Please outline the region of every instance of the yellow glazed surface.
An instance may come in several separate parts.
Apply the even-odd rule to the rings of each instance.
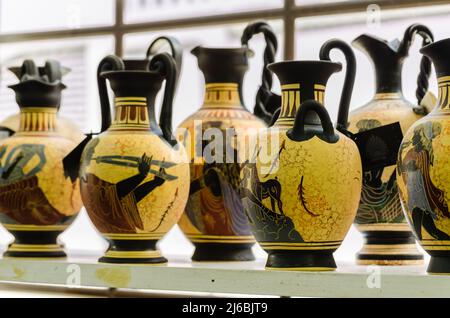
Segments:
[[[273,205],[269,196],[262,200],[262,204],[267,210],[291,218],[294,229],[300,236],[292,235],[292,229],[284,240],[278,236],[277,249],[288,248],[301,250],[328,249],[336,249],[347,233],[353,221],[357,209],[361,186],[361,163],[357,147],[351,140],[339,133],[339,140],[335,143],[327,143],[316,136],[306,141],[298,142],[290,140],[286,135],[287,129],[279,129],[275,127],[267,132],[269,140],[279,140],[280,149],[269,158],[257,159],[255,172],[250,163],[241,174],[245,188],[254,191],[249,178],[261,184],[277,181],[281,187],[279,195],[280,203]],[[275,247],[268,243],[275,238],[259,229],[255,235],[263,248],[268,249]],[[271,153],[269,149],[263,149],[270,144],[266,143],[260,149],[260,153]]]
[[[76,145],[73,141],[59,135],[54,129],[56,122],[56,109],[42,108],[28,108],[22,112],[22,126],[17,134],[0,141],[1,165],[3,172],[0,184],[0,210],[8,216],[9,220],[4,221],[5,227],[9,227],[8,223],[16,223],[24,225],[34,225],[47,226],[68,223],[68,217],[74,216],[82,207],[78,180],[72,183],[71,179],[65,177],[62,160]],[[29,124],[26,128],[23,124]]]
[[[189,169],[184,149],[181,147],[175,150],[163,139],[149,132],[107,131],[91,141],[84,150],[82,160],[83,164],[81,172],[81,190],[83,199],[90,217],[97,229],[102,233],[119,239],[121,234],[142,234],[145,238],[159,239],[176,224],[183,211],[189,190]],[[116,186],[119,182],[139,174],[139,168],[136,163],[127,165],[126,159],[124,165],[111,164],[95,158],[112,156],[119,157],[128,156],[142,162],[144,155],[152,162],[144,179],[126,196],[119,198]],[[135,197],[139,187],[157,179],[158,174],[164,181],[143,197],[139,202]],[[155,161],[171,164],[162,171]],[[166,179],[167,174],[174,179]]]
[[[391,180],[395,175],[395,164],[380,170],[369,172],[365,172],[361,200],[355,222],[359,226],[362,231],[370,224],[385,224],[387,223],[398,224],[398,230],[404,230],[405,221],[401,209],[396,182]],[[407,101],[399,93],[383,93],[376,94],[374,100],[363,106],[351,112],[349,119],[349,125],[348,130],[355,133],[398,122],[404,135],[412,124],[422,117],[413,111],[413,105]],[[376,230],[379,228],[374,228],[371,230]]]

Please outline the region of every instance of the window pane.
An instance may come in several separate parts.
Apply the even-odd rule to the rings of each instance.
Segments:
[[[54,59],[59,60],[61,64],[71,69],[70,73],[64,76],[63,81],[67,86],[63,93],[60,115],[72,120],[82,129],[87,132],[92,130],[96,131],[100,127],[99,120],[99,107],[96,77],[96,70],[98,63],[103,56],[113,52],[113,37],[94,37],[90,38],[81,38],[66,40],[24,42],[2,45],[0,53],[1,75],[0,100],[0,119],[18,112],[18,107],[15,101],[15,96],[13,91],[6,86],[17,82],[17,78],[8,70],[9,66],[21,65],[23,60],[29,58],[35,60],[37,65],[43,65],[47,59]]]
[[[200,16],[207,16],[227,13],[231,13],[260,10],[283,7],[283,0],[196,0],[126,0],[125,22],[127,23],[173,19]]]
[[[0,0],[0,29],[1,33],[13,33],[29,31],[42,31],[60,29],[73,29],[90,26],[111,25],[114,23],[114,0],[63,0],[41,0],[37,1],[33,0]]]

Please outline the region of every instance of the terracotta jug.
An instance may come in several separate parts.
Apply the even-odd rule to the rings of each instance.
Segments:
[[[17,102],[20,108],[20,124],[16,134],[0,141],[0,220],[4,227],[14,236],[15,240],[9,247],[4,257],[41,258],[66,257],[62,245],[57,242],[57,238],[72,222],[82,206],[79,189],[79,180],[69,178],[61,160],[77,145],[74,141],[59,134],[57,114],[61,99],[61,91],[66,87],[61,81],[60,64],[54,61],[48,61],[44,67],[38,68],[32,60],[25,60],[17,74],[21,82],[8,86],[15,91]]]
[[[415,105],[405,99],[402,93],[402,67],[412,41],[416,34],[422,35],[424,45],[432,42],[433,36],[426,26],[416,24],[411,26],[406,30],[403,41],[396,40],[389,42],[370,35],[361,35],[353,41],[353,45],[367,54],[373,64],[376,77],[376,94],[369,103],[351,112],[348,130],[355,133],[398,122],[403,133],[416,121],[429,112],[422,101],[428,88],[428,80],[431,70],[431,63],[428,58],[424,57],[421,62],[421,70],[418,78],[417,97],[419,102]],[[357,255],[357,264],[398,265],[421,264],[424,256],[416,249],[414,237],[403,215],[398,194],[395,171],[395,165],[364,171],[362,195],[355,223],[356,227],[364,236],[364,245]]]
[[[74,123],[66,118],[62,118],[58,116],[58,124],[56,128],[57,132],[63,136],[72,140],[76,143],[82,142],[84,135],[78,126]],[[7,131],[9,136],[18,131],[20,126],[20,113],[18,113],[8,117],[0,122],[0,130]],[[48,70],[50,65],[53,65],[52,70],[57,77],[61,78],[65,75],[70,72],[69,68],[61,66],[59,62],[54,60],[48,60],[45,66],[38,67],[38,72],[41,74],[45,74]],[[9,69],[20,81],[21,73],[21,67],[10,67]]]
[[[261,246],[268,254],[266,269],[302,270],[312,271],[321,270],[333,270],[336,266],[332,253],[340,246],[354,219],[360,196],[362,177],[361,161],[357,146],[353,141],[334,128],[327,112],[323,105],[327,81],[332,74],[341,70],[341,64],[329,61],[329,52],[333,49],[340,49],[344,54],[347,61],[346,77],[339,107],[337,129],[343,129],[347,121],[349,104],[355,75],[355,58],[350,46],[339,40],[330,40],[321,47],[321,61],[289,61],[272,64],[268,66],[278,77],[281,83],[282,95],[282,104],[279,116],[272,127],[264,130],[260,133],[252,160],[244,164],[241,175],[242,193],[242,201],[254,235]]]
[[[277,102],[270,92],[272,82],[268,73],[263,73],[263,80],[256,101],[255,111],[262,119],[249,112],[244,105],[242,93],[244,75],[248,68],[248,58],[252,53],[247,44],[252,35],[261,32],[265,35],[268,48],[265,53],[265,61],[273,61],[277,46],[276,38],[269,26],[264,23],[258,23],[247,27],[242,38],[242,48],[215,48],[197,47],[191,51],[197,57],[199,67],[205,77],[206,87],[203,104],[199,110],[185,120],[180,126],[180,135],[187,149],[190,149],[191,174],[190,195],[185,211],[179,223],[181,229],[189,240],[196,246],[192,259],[196,261],[247,261],[255,259],[251,249],[255,242],[239,196],[239,185],[240,165],[245,159],[248,153],[245,147],[237,147],[237,143],[244,144],[255,135],[258,128],[266,127],[263,120],[269,120],[274,107],[266,109],[266,105]],[[213,150],[219,158],[206,158],[205,153],[217,143],[221,145]],[[217,137],[211,138],[211,133]]]
[[[99,261],[111,263],[163,263],[167,261],[156,248],[156,244],[177,222],[183,211],[189,191],[189,167],[184,149],[173,137],[171,129],[172,105],[177,77],[177,68],[175,59],[167,53],[155,54],[151,59],[137,60],[124,60],[112,55],[105,57],[100,63],[98,69],[98,81],[102,112],[102,133],[88,143],[82,153],[80,174],[82,198],[89,216],[96,228],[109,243],[109,247],[105,254]],[[155,118],[155,98],[164,80],[166,84],[159,125]],[[107,90],[106,81],[108,81],[114,93],[114,105],[115,113],[111,123],[110,106]]]
[[[433,111],[410,127],[405,135],[399,151],[397,169],[397,179],[402,206],[406,217],[418,241],[431,257],[428,269],[429,273],[450,273],[450,213],[449,209],[450,201],[450,104],[449,100],[450,92],[450,39],[445,39],[423,47],[420,51],[432,60],[436,70],[439,90],[438,105]]]

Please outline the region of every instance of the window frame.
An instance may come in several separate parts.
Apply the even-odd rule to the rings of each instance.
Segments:
[[[0,34],[0,44],[19,42],[80,37],[102,36],[109,35],[114,37],[115,54],[122,57],[124,50],[123,39],[126,34],[150,31],[158,31],[171,29],[246,22],[254,20],[277,19],[283,21],[284,35],[284,59],[295,59],[295,23],[296,19],[307,17],[322,16],[344,13],[362,12],[366,11],[368,6],[375,3],[385,10],[449,4],[450,1],[440,0],[417,1],[413,0],[380,0],[376,1],[370,0],[355,0],[317,4],[297,5],[295,0],[284,0],[283,7],[270,9],[206,16],[133,23],[124,24],[124,6],[125,0],[115,0],[115,15],[114,22],[111,26],[83,27],[75,29],[62,29],[51,31],[27,32]]]

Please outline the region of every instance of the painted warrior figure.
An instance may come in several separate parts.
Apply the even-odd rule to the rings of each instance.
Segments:
[[[422,227],[432,236],[436,239],[441,240],[449,240],[450,236],[438,229],[434,222],[441,214],[450,217],[447,205],[444,198],[444,193],[434,185],[430,177],[429,167],[433,165],[433,156],[432,139],[439,135],[441,130],[440,124],[431,122],[416,128],[412,139],[412,148],[407,152],[405,156],[402,156],[403,150],[411,144],[405,144],[400,151],[399,161],[399,172],[408,188],[408,197],[406,203],[411,214],[411,221],[420,240],[422,239]]]
[[[88,185],[84,189],[90,193],[90,200],[85,203],[87,209],[96,212],[89,215],[99,230],[106,233],[135,233],[137,229],[144,230],[143,222],[140,216],[137,204],[156,188],[162,185],[166,180],[162,177],[165,173],[163,166],[152,180],[142,183],[147,177],[153,160],[144,153],[137,165],[138,173],[130,177],[115,184],[103,180],[91,173],[85,173],[80,180]],[[94,152],[91,147],[88,151]]]

